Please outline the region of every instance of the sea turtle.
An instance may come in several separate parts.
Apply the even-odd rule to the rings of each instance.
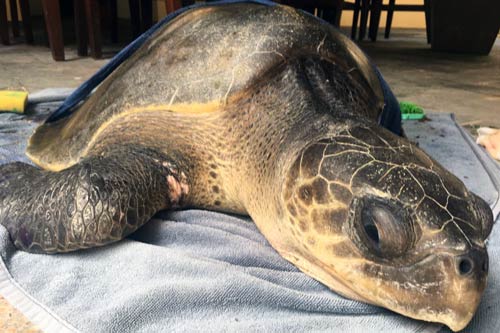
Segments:
[[[467,190],[459,180],[412,143],[377,125],[384,104],[381,84],[373,66],[357,46],[331,26],[307,14],[288,7],[243,3],[190,9],[157,31],[146,43],[106,79],[74,112],[56,116],[35,130],[26,153],[40,168],[19,162],[0,167],[0,218],[18,249],[46,253],[65,252],[107,244],[122,239],[148,221],[158,210],[187,207],[196,207],[250,215],[270,244],[284,257],[306,273],[345,297],[385,307],[412,318],[447,324],[453,330],[463,329],[473,316],[486,284],[488,262],[485,241],[492,228],[492,213],[485,202]]]

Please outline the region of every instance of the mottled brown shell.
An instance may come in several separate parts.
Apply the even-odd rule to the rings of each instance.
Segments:
[[[383,103],[383,94],[377,77],[365,55],[346,37],[326,23],[322,23],[315,18],[287,7],[279,6],[271,7],[253,4],[234,4],[225,6],[208,7],[191,10],[181,15],[160,29],[134,54],[112,73],[74,114],[55,122],[46,124],[37,129],[29,143],[28,154],[36,163],[48,169],[59,170],[77,162],[80,157],[90,153],[100,133],[117,119],[128,115],[156,111],[164,112],[167,118],[171,112],[186,114],[200,114],[224,111],[225,107],[241,96],[250,94],[253,87],[263,80],[269,80],[266,74],[281,64],[302,57],[315,56],[342,67],[359,86],[357,95],[364,95],[371,103],[371,110],[361,106],[357,111],[361,116],[376,119]],[[125,135],[120,130],[115,135]],[[267,112],[280,112],[280,110],[270,110]]]

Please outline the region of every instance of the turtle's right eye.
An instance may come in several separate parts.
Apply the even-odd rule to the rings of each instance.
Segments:
[[[408,214],[403,210],[394,205],[375,198],[364,198],[359,201],[360,206],[357,211],[358,216],[357,229],[359,238],[366,248],[378,257],[387,258],[399,257],[405,254],[412,245],[414,241],[414,237],[412,237],[412,223]]]
[[[371,245],[378,249],[380,248],[380,238],[377,225],[372,218],[367,218],[363,220],[363,227],[365,234],[370,242],[371,242]]]

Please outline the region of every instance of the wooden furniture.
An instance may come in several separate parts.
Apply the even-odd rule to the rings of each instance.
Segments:
[[[387,17],[384,38],[389,38],[394,10],[395,11],[410,11],[408,12],[424,11],[425,15],[427,38],[427,42],[430,43],[431,39],[431,35],[430,31],[431,25],[430,0],[423,0],[423,4],[396,4],[396,0],[389,0],[389,5],[384,5],[382,0],[371,0],[372,2],[371,6],[369,36],[372,41],[376,41],[377,37],[382,9],[387,11]]]
[[[306,0],[282,0],[281,3],[303,9],[312,13],[313,13],[315,8],[316,8],[324,12],[322,17],[331,23],[335,26],[339,27],[343,10],[353,10],[353,18],[351,32],[351,38],[355,40],[358,26],[358,21],[360,22],[359,26],[360,28],[358,37],[360,40],[365,37],[369,11],[371,0],[355,0],[354,2],[350,2],[342,0],[314,0],[310,1]],[[328,15],[324,15],[327,11]]]
[[[469,53],[481,55],[488,55],[497,39],[500,28],[500,1],[496,0],[434,0],[430,1],[431,15],[430,33],[432,50],[443,52],[450,52]]]
[[[102,57],[101,26],[102,19],[99,5],[97,0],[85,0],[85,13],[88,32],[90,53],[92,57],[97,59]],[[153,22],[152,7],[152,0],[129,0],[129,6],[132,28],[132,35],[135,38],[150,28]],[[111,37],[112,41],[117,41],[116,0],[110,0],[110,6],[108,16],[110,21]],[[165,0],[166,12],[168,14],[181,8],[183,4],[183,0]],[[75,19],[76,17],[76,9],[75,11]],[[74,0],[77,1],[83,1],[81,0]]]
[[[65,59],[64,50],[64,45],[62,31],[62,24],[60,14],[60,7],[59,0],[42,0],[42,5],[45,23],[52,55],[54,60],[58,61],[62,61]]]
[[[107,24],[111,31],[111,41],[116,42],[118,38],[117,25],[117,0],[108,0],[105,4],[97,0],[74,0],[74,9],[75,31],[77,42],[78,55],[83,56],[87,56],[87,45],[90,50],[90,54],[93,58],[97,59],[102,57],[102,24]],[[46,27],[49,38],[49,42],[54,60],[59,61],[64,60],[64,46],[59,1],[61,0],[42,0],[42,4]],[[141,34],[152,26],[152,0],[129,0],[129,4],[132,29],[132,33],[134,38]],[[182,0],[165,0],[167,14],[172,12],[182,7]],[[103,22],[103,12],[107,12],[106,19]]]
[[[133,37],[135,38],[147,30],[152,26],[152,0],[129,0],[129,5],[131,20]]]
[[[183,4],[182,5],[182,0],[165,0],[166,11],[168,15],[169,14],[181,8]]]
[[[19,37],[20,33],[19,28],[19,21],[17,7],[17,1],[15,0],[9,0],[10,8],[11,20],[11,24],[12,32],[14,37]]]
[[[344,4],[344,0],[282,0],[281,2],[282,4],[302,9],[311,13],[314,13],[315,8],[328,11],[328,17],[322,17],[334,25],[338,27],[340,24],[340,20],[342,11]]]
[[[10,43],[7,17],[6,4],[4,0],[0,0],[0,37],[2,44],[7,45],[11,44]]]
[[[95,59],[102,58],[102,50],[101,27],[101,15],[100,8],[99,4],[97,0],[84,0],[85,13],[86,25],[87,25],[88,43],[91,57]],[[75,2],[82,1],[80,0],[75,0]],[[76,12],[75,17],[76,19]]]
[[[98,22],[94,22],[95,16],[92,14],[98,13],[100,9],[96,5],[96,0],[73,0],[74,10],[74,16],[75,32],[77,44],[77,54],[83,56],[87,56],[87,43],[90,47],[93,58],[99,58],[102,54],[96,45],[100,44],[100,33],[95,32],[100,27]],[[59,0],[42,0],[42,7],[49,43],[54,61],[61,61],[65,60],[64,45],[61,16],[60,11],[60,4]],[[91,13],[90,17],[87,13]]]
[[[87,55],[87,44],[90,51],[90,56],[95,59],[102,59],[102,25],[105,24],[111,32],[111,42],[118,42],[117,0],[97,1],[99,0],[74,0],[75,33],[78,46],[78,55],[83,56]],[[129,1],[132,25],[132,30],[139,29],[140,19],[138,25],[135,20],[141,10],[139,1]],[[152,14],[149,10],[150,22],[152,19]],[[151,0],[141,2],[149,2],[151,5]],[[139,5],[139,10],[134,6]]]
[[[88,37],[86,29],[87,29],[87,24],[85,20],[85,15],[83,15],[86,9],[82,0],[75,0],[73,4],[74,4],[74,15],[75,33],[77,45],[77,54],[81,56],[87,56],[88,52]]]
[[[87,22],[89,37],[89,45],[93,59],[102,57],[101,34],[100,36],[102,18],[99,6],[96,0],[85,0],[85,11]],[[153,23],[152,6],[153,0],[129,0],[129,6],[133,38],[137,37],[151,27]],[[111,32],[111,41],[117,41],[116,0],[110,0],[110,6],[108,14]],[[165,0],[166,12],[169,14],[181,8],[183,4],[183,0]]]
[[[353,13],[353,19],[351,31],[351,39],[356,39],[356,32],[358,25],[358,17],[361,12],[361,16],[359,20],[359,32],[358,39],[363,40],[366,35],[366,29],[368,20],[370,4],[371,4],[371,0],[355,0],[354,4],[350,5],[350,3],[346,2],[344,4],[344,9],[349,9],[347,8],[352,7]]]
[[[34,42],[32,26],[31,20],[30,9],[29,0],[19,0],[19,3],[21,11],[23,25],[23,29],[25,40],[26,43],[31,44]]]
[[[104,8],[109,15],[107,15],[112,41],[117,41],[118,37],[117,26],[117,0],[110,0],[105,2],[96,0],[73,0],[75,33],[77,42],[77,51],[79,56],[86,56],[90,48],[90,54],[93,58],[97,59],[102,57],[102,37],[101,33],[102,13]],[[64,45],[60,9],[60,0],[42,0],[43,11],[49,42],[54,60],[61,61],[65,59],[64,54]],[[131,13],[132,21],[138,16],[138,11]],[[151,19],[145,23],[150,25],[152,20],[151,5],[149,11]],[[139,2],[130,0],[132,4],[131,9]],[[141,0],[141,3],[151,3],[151,0]],[[145,17],[148,11],[147,7],[143,12]],[[136,27],[140,26],[136,24]]]
[[[30,44],[33,43],[33,34],[32,30],[30,13],[29,4],[29,0],[19,0],[20,9],[23,20],[23,30],[26,43]],[[9,30],[9,26],[7,18],[7,11],[6,0],[0,0],[0,39],[3,45],[10,45]],[[11,21],[12,33],[14,37],[20,37],[20,32],[17,1],[15,0],[9,0]]]

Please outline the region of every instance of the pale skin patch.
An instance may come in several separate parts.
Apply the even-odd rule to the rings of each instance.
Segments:
[[[477,137],[476,143],[484,147],[488,152],[491,156],[497,160],[500,160],[500,130],[488,128],[479,128],[478,131],[479,136]]]
[[[161,165],[169,170],[173,174],[167,176],[167,180],[168,186],[170,190],[170,198],[175,206],[179,204],[183,196],[187,195],[189,192],[189,186],[187,182],[187,176],[183,171],[179,172],[173,165],[173,164],[167,161],[162,161]],[[158,163],[160,161],[156,160],[154,161]]]
[[[168,175],[167,177],[167,181],[169,188],[170,199],[174,205],[178,205],[184,195],[185,195],[189,192],[189,188],[187,184],[177,180],[173,175]]]

